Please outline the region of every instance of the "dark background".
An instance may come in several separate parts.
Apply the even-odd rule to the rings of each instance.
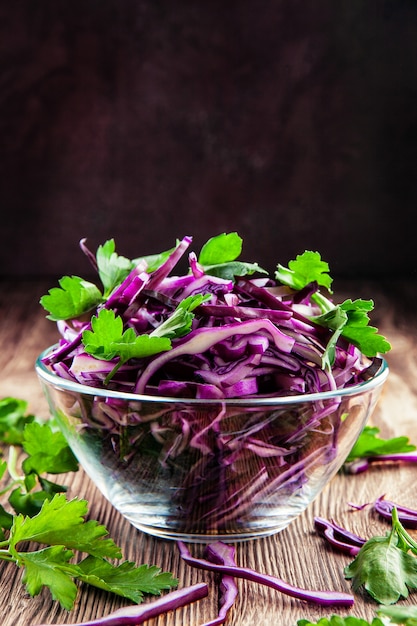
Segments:
[[[404,0],[208,0],[69,0],[0,0],[0,276],[30,277],[88,273],[90,267],[78,247],[79,238],[86,237],[92,249],[113,236],[120,254],[134,257],[170,248],[177,238],[193,234],[196,251],[206,239],[221,232],[236,231],[245,239],[243,260],[258,262],[271,271],[307,248],[320,251],[336,276],[355,277],[417,276],[415,212],[417,196],[417,2]]]

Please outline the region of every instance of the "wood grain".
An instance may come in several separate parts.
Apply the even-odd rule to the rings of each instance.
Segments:
[[[360,535],[385,534],[388,526],[369,509],[354,511],[347,503],[352,502],[360,504],[372,501],[382,494],[400,503],[417,508],[416,467],[403,464],[388,467],[374,466],[368,473],[356,476],[337,475],[315,502],[288,528],[274,536],[255,541],[240,543],[236,546],[238,563],[281,577],[298,586],[351,592],[350,583],[343,578],[343,568],[350,561],[349,557],[330,551],[314,531],[312,518],[316,515],[331,518]],[[346,285],[347,293],[356,297],[371,294],[376,303],[377,318],[375,322],[392,343],[393,350],[388,356],[390,374],[372,420],[385,436],[406,435],[417,443],[417,287],[406,283],[384,284],[368,283],[355,287],[358,293],[352,293],[350,285]],[[55,325],[46,320],[38,301],[51,285],[40,282],[2,282],[0,296],[0,397],[15,396],[29,400],[30,411],[47,418],[48,410],[34,371],[34,361],[41,351],[57,339]],[[204,580],[210,584],[210,596],[183,609],[149,621],[149,626],[200,626],[217,614],[218,596],[215,576],[185,566],[181,561],[175,544],[144,535],[133,528],[105,501],[81,470],[65,479],[71,497],[77,495],[89,501],[91,517],[106,525],[112,537],[121,547],[125,557],[139,563],[153,563],[177,576],[181,586]],[[29,597],[21,583],[21,573],[14,565],[0,562],[0,611],[2,626],[28,626],[38,624],[70,624],[105,614],[125,604],[124,600],[81,585],[75,608],[70,612],[61,609],[46,589],[36,598]],[[228,618],[227,626],[293,626],[303,617],[315,621],[324,614],[350,614],[369,619],[374,615],[376,604],[362,594],[356,594],[353,609],[325,609],[301,602],[266,588],[244,581],[238,581],[239,597]],[[202,547],[196,546],[191,550],[196,554],[201,553]],[[405,603],[413,603],[412,595]]]

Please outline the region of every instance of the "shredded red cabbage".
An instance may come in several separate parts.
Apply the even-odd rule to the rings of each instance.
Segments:
[[[173,591],[153,601],[139,605],[130,605],[117,610],[108,615],[84,622],[79,622],[71,624],[70,626],[138,626],[150,619],[184,606],[190,603],[208,596],[208,586],[204,583],[198,583],[194,585]],[[46,626],[46,624],[40,624],[37,626]]]
[[[331,370],[322,368],[322,357],[331,331],[312,322],[308,317],[317,315],[318,309],[312,298],[317,288],[313,285],[299,293],[277,285],[272,279],[242,277],[235,281],[210,275],[197,265],[193,251],[189,255],[189,273],[183,276],[170,276],[171,272],[190,246],[192,238],[184,237],[161,267],[148,274],[145,261],[140,261],[99,308],[113,309],[122,318],[126,328],[132,328],[139,334],[149,333],[167,319],[179,303],[189,296],[201,293],[210,297],[195,310],[191,333],[173,340],[172,349],[150,358],[139,359],[121,367],[107,385],[109,389],[175,397],[226,398],[304,394],[332,390],[361,382],[370,363],[353,344],[342,341],[337,344],[335,361]],[[59,346],[43,360],[59,375],[89,386],[105,387],[106,376],[115,364],[86,355],[82,342],[82,333],[91,327],[90,321],[69,320],[57,323],[63,339]],[[94,257],[82,241],[82,248],[93,263]]]
[[[238,566],[230,562],[230,558],[224,558],[208,560],[200,558],[193,557],[187,547],[183,542],[178,542],[178,544],[181,556],[188,565],[201,569],[216,572],[238,578],[241,578],[267,586],[295,598],[308,602],[324,606],[350,606],[354,603],[354,599],[352,595],[339,592],[310,590],[303,589],[292,585],[272,575],[264,574],[250,568]],[[219,549],[214,548],[218,556]],[[213,556],[213,547],[211,553]]]
[[[237,586],[233,577],[224,573],[221,578],[220,588],[221,592],[220,605],[218,616],[201,626],[218,626],[222,624],[226,621],[230,608],[233,606],[238,594]],[[206,546],[205,552],[208,560],[211,562],[224,565],[236,566],[235,557],[235,548],[222,542],[218,541]]]
[[[89,397],[77,394],[79,426],[93,439],[92,448],[102,450],[99,462],[114,480],[127,483],[125,499],[133,492],[157,493],[166,508],[172,532],[238,535],[242,538],[277,531],[279,510],[301,511],[319,490],[321,477],[336,472],[339,453],[347,455],[374,397],[352,397],[331,393],[324,397],[321,392],[335,392],[364,382],[380,368],[381,359],[365,357],[358,348],[341,336],[335,345],[333,366],[323,368],[323,358],[333,331],[311,320],[321,312],[315,300],[319,290],[314,282],[297,291],[266,277],[254,278],[251,274],[232,278],[213,275],[198,263],[195,253],[189,252],[187,273],[173,276],[174,269],[190,247],[191,237],[184,237],[157,268],[149,272],[146,260],[140,260],[97,308],[76,319],[58,321],[61,342],[44,356],[42,364],[59,377],[94,389],[135,394],[127,400],[100,392]],[[189,332],[171,338],[171,349],[141,358],[104,360],[86,352],[82,334],[92,329],[92,316],[110,310],[123,320],[123,332],[134,331],[134,336],[151,335],[167,322],[185,299],[199,294],[205,298],[195,307]],[[82,247],[94,265],[94,259],[83,240]],[[291,402],[277,407],[277,397]],[[142,402],[143,397],[151,397],[153,402]],[[317,394],[313,401],[308,401],[309,394]],[[282,514],[288,524],[289,513]]]
[[[356,556],[360,550],[361,547],[365,544],[366,540],[338,525],[332,519],[331,521],[320,517],[314,517],[314,523],[316,528],[321,535],[335,548],[352,556]]]

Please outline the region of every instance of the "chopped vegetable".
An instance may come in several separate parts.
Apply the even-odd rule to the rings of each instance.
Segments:
[[[173,591],[151,602],[137,606],[138,605],[124,607],[113,612],[106,616],[80,623],[80,622],[71,624],[68,626],[138,626],[150,619],[155,618],[167,612],[184,606],[190,603],[205,597],[208,595],[208,586],[204,583],[199,583],[194,585]],[[32,625],[35,626],[46,626],[46,624]]]
[[[221,577],[220,589],[222,593],[220,600],[220,609],[217,617],[201,626],[218,626],[225,623],[230,609],[233,605],[238,595],[238,590],[233,577],[226,574]],[[223,542],[218,541],[207,545],[205,552],[208,560],[214,563],[235,566],[237,565],[234,558],[235,550],[233,546],[224,544]]]
[[[390,521],[392,521],[392,513],[395,508],[399,520],[404,527],[413,529],[417,529],[417,511],[388,500],[386,500],[384,496],[380,496],[374,503],[374,508],[381,516]]]
[[[178,545],[181,556],[185,562],[191,566],[201,569],[216,572],[233,577],[246,579],[269,587],[295,598],[315,604],[326,606],[351,606],[355,600],[351,595],[343,593],[328,591],[305,590],[294,586],[274,576],[261,573],[252,569],[231,564],[229,564],[225,559],[223,563],[214,562],[204,559],[193,557],[184,543],[179,540]]]
[[[324,538],[334,547],[352,556],[357,555],[361,547],[365,544],[366,540],[350,532],[333,522],[320,517],[315,517],[314,519],[315,527]]]
[[[372,503],[367,503],[359,505],[350,502],[349,505],[357,510],[361,510],[372,504],[375,511],[380,515],[387,520],[392,521],[392,512],[395,507],[399,521],[407,528],[416,529],[417,527],[417,511],[388,500],[386,500],[383,494]]]

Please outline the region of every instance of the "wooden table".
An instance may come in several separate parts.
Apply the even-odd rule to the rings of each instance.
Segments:
[[[315,515],[331,518],[362,536],[385,534],[389,526],[368,508],[353,512],[347,502],[364,503],[372,501],[382,494],[398,503],[417,508],[416,466],[403,464],[388,467],[374,466],[365,474],[354,476],[339,474],[309,508],[289,528],[270,538],[236,544],[237,560],[240,564],[273,574],[301,587],[351,592],[350,582],[343,578],[343,568],[352,559],[327,548],[322,539],[314,532],[313,519]],[[373,321],[391,341],[393,349],[388,356],[390,374],[372,421],[381,429],[381,436],[407,435],[417,444],[417,284],[404,282],[380,284],[343,285],[343,289],[337,297],[373,297],[376,306]],[[37,301],[52,286],[51,281],[27,282],[2,281],[0,296],[0,397],[13,396],[28,400],[30,411],[46,419],[48,410],[34,371],[34,361],[39,352],[56,340],[57,334],[54,324],[47,320]],[[100,495],[86,476],[81,471],[68,477],[69,495],[88,499],[91,517],[106,525],[112,538],[121,546],[125,558],[141,563],[155,564],[177,576],[182,586],[201,581],[209,582],[210,592],[208,597],[186,608],[149,621],[149,626],[178,625],[199,626],[217,614],[218,593],[215,576],[190,568],[181,561],[175,543],[160,540],[142,534],[129,525]],[[121,599],[85,586],[81,587],[75,608],[69,613],[52,601],[48,589],[35,598],[29,597],[21,583],[21,572],[12,564],[0,562],[0,619],[2,626],[27,626],[44,622],[68,624],[93,618],[112,611],[126,603]],[[238,580],[239,597],[227,621],[228,626],[294,626],[302,616],[316,622],[320,616],[334,613],[361,616],[369,620],[377,607],[369,598],[357,593],[353,609],[325,609],[301,602],[256,584]],[[407,603],[415,602],[417,596],[412,594]],[[197,554],[201,548],[197,547],[192,550]]]

